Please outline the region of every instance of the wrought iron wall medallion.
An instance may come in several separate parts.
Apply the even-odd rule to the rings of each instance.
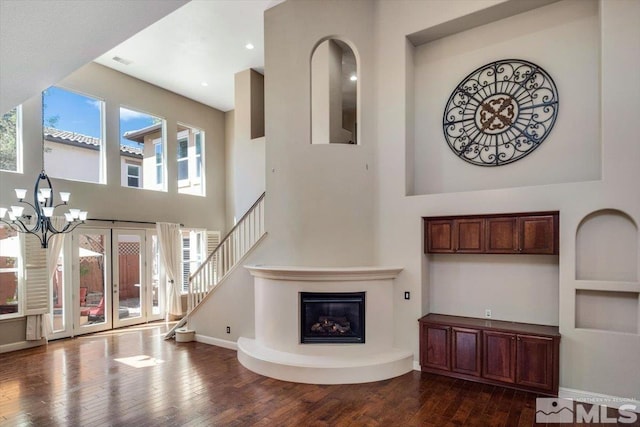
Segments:
[[[451,95],[445,109],[443,119],[443,128],[445,137],[449,146],[458,157],[472,164],[483,166],[500,166],[517,161],[535,150],[549,134],[557,118],[559,101],[556,86],[550,75],[540,67],[526,60],[508,59],[494,62],[479,68],[467,76],[456,88]]]

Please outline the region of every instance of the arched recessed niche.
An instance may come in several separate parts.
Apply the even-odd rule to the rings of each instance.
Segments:
[[[585,217],[578,226],[576,237],[576,279],[581,280],[626,281],[633,282],[638,280],[638,227],[632,218],[622,211],[611,209],[606,209],[593,212]]]
[[[335,38],[326,38],[318,43],[312,52],[311,59],[311,144],[327,144],[331,143],[352,144],[358,144],[358,119],[359,115],[358,106],[358,82],[359,74],[357,57],[352,46],[345,41]]]

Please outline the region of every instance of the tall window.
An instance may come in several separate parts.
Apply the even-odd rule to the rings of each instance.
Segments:
[[[21,151],[22,146],[21,135],[21,107],[17,107],[1,116],[0,121],[0,171],[22,172]]]
[[[178,140],[178,153],[177,157],[178,167],[178,181],[184,181],[189,179],[189,167],[188,148],[189,142],[187,137],[182,139]]]
[[[165,122],[162,118],[149,114],[123,107],[120,107],[120,157],[122,181],[123,186],[133,187],[130,183],[130,165],[135,164],[139,165],[137,187],[146,189],[166,191],[166,187],[164,178],[165,174],[164,148],[165,142],[164,134]]]
[[[202,138],[203,132],[199,131],[195,134],[195,152],[196,172],[195,176],[199,179],[202,175]]]
[[[100,99],[66,90],[58,87],[51,87],[42,93],[44,153],[45,157],[45,167],[49,176],[58,178],[106,184],[104,144],[104,102]]]
[[[204,146],[204,132],[199,129],[179,123],[178,126],[177,139],[178,143],[177,150],[178,174],[178,189],[179,193],[205,196],[204,179],[203,156]]]
[[[162,185],[163,181],[164,181],[163,176],[163,167],[164,169],[163,160],[163,145],[161,141],[159,141],[154,143],[154,153],[155,167],[155,176],[156,180],[155,181],[157,185]]]
[[[20,241],[17,232],[7,227],[0,227],[0,319],[18,316],[21,314],[20,305],[21,290],[20,287]]]
[[[193,230],[189,231],[183,231],[183,280],[182,293],[188,293],[189,287],[189,283],[188,281],[191,274],[196,271],[198,267],[202,264],[206,255],[205,251],[206,245],[206,230]]]

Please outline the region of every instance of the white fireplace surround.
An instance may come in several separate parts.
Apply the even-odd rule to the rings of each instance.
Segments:
[[[255,278],[255,338],[240,337],[238,341],[238,359],[242,365],[259,374],[286,381],[319,384],[341,384],[371,382],[391,378],[411,371],[413,366],[413,352],[393,348],[393,280],[403,269],[386,267],[309,267],[245,266]],[[366,342],[361,344],[300,344],[300,292],[365,292]]]

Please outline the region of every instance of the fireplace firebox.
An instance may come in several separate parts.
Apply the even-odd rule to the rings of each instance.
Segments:
[[[339,293],[322,293],[300,292],[301,344],[350,343],[365,343],[365,292]]]

